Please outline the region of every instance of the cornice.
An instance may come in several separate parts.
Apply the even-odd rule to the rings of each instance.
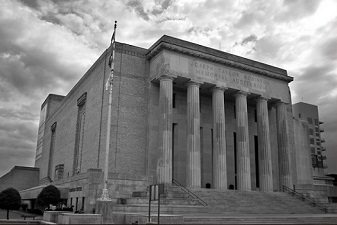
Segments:
[[[213,62],[218,63],[234,68],[254,73],[273,78],[285,81],[289,83],[289,82],[293,81],[293,77],[283,75],[271,72],[251,66],[225,59],[209,54],[205,54],[205,53],[175,45],[169,43],[161,42],[155,47],[147,53],[147,59],[150,60],[161,51],[165,49],[168,50],[175,52],[180,53],[201,59],[207,60]]]

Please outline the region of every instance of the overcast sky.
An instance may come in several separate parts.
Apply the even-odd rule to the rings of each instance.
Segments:
[[[336,159],[337,133],[336,99],[337,93],[337,0],[246,0],[242,1],[206,0],[131,0],[127,1],[99,0],[86,1],[26,0],[0,0],[0,176],[6,173],[15,165],[34,166],[40,106],[49,93],[66,95],[80,78],[109,45],[114,21],[118,21],[117,41],[147,48],[164,34],[231,53],[286,69],[295,80],[290,84],[293,103],[302,101],[319,106],[320,121],[324,121],[324,132],[328,169],[328,173],[337,173]]]

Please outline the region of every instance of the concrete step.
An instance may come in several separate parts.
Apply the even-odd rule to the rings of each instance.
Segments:
[[[234,212],[239,211],[247,213],[260,213],[258,212],[275,213],[281,212],[290,213],[322,213],[322,211],[317,208],[315,208],[304,202],[286,193],[274,192],[269,193],[252,191],[223,190],[205,189],[194,189],[190,190],[206,202],[217,208],[221,208],[225,210],[233,211]]]
[[[160,212],[164,214],[177,214],[175,215],[189,214],[208,213],[209,209],[205,207],[195,205],[189,206],[191,205],[160,205]],[[147,204],[128,204],[126,205],[116,205],[114,209],[114,212],[135,213],[148,213],[149,209],[149,205]],[[153,213],[157,212],[158,208],[158,204],[153,202],[152,204],[151,202],[151,212]]]
[[[333,215],[321,214],[313,216],[312,215],[294,214],[291,215],[283,214],[281,215],[243,215],[237,216],[233,215],[229,216],[223,215],[209,215],[201,216],[203,215],[191,216],[184,216],[184,223],[187,224],[215,224],[213,223],[220,224],[337,224],[337,215]]]
[[[200,204],[197,200],[182,198],[161,198],[160,200],[162,205],[200,205]],[[124,204],[148,204],[149,202],[149,198],[147,197],[135,197],[133,198],[128,198]]]

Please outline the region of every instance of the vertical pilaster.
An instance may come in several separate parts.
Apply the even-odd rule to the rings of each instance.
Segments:
[[[238,182],[238,190],[251,190],[251,183],[250,164],[249,141],[248,124],[247,101],[247,93],[245,92],[239,91],[235,96],[236,113],[237,135],[237,154],[238,168],[237,172]]]
[[[287,115],[287,111],[286,104],[283,102],[277,102],[276,105],[277,128],[278,149],[279,163],[279,169],[280,187],[282,191],[283,187],[284,186],[285,186],[289,188],[292,188],[292,181],[290,169],[291,169],[290,160],[290,151],[288,143],[288,130]]]
[[[259,167],[259,171],[260,183],[259,185],[260,191],[264,191],[268,192],[273,191],[272,167],[271,160],[271,151],[270,138],[269,125],[268,110],[267,99],[262,97],[257,99],[256,110],[257,108],[257,119],[258,141],[258,145]]]
[[[225,118],[224,95],[224,90],[220,88],[216,87],[216,88],[212,89],[212,99],[213,121],[213,184],[215,189],[227,189],[227,178],[226,157],[226,146],[225,123]]]
[[[188,82],[187,87],[187,169],[187,183],[186,181],[188,187],[201,187],[201,169],[200,146],[200,113],[199,90],[199,84],[194,82]]]
[[[158,183],[164,183],[168,184],[172,183],[172,111],[173,89],[173,78],[168,76],[163,76],[159,78],[160,80],[160,97],[159,106],[160,110],[159,121],[159,149],[160,155],[158,159],[157,166]]]

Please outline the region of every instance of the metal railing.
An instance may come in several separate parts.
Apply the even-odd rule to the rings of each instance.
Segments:
[[[211,204],[208,204],[195,194],[191,191],[178,182],[177,180],[173,179],[172,178],[172,183],[181,188],[181,190],[188,194],[189,198],[194,199],[192,200],[197,200],[201,205],[205,206],[209,206]]]
[[[292,195],[293,196],[295,196],[303,201],[307,202],[308,203],[314,207],[317,207],[324,211],[326,214],[328,211],[327,206],[319,202],[313,198],[304,195],[304,194],[297,192],[294,190],[288,187],[283,185],[283,191],[288,193]]]

